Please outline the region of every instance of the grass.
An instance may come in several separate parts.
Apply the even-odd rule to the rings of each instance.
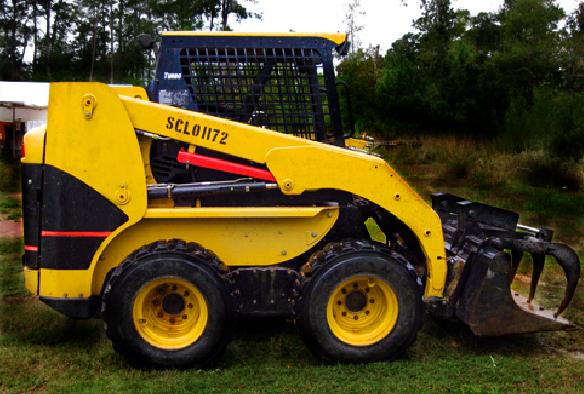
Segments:
[[[8,213],[10,214],[7,216],[7,220],[19,221],[21,220],[23,215],[22,210],[19,209],[19,210]]]
[[[432,193],[440,191],[463,196],[471,200],[487,203],[498,207],[512,210],[520,213],[520,223],[536,227],[550,227],[557,231],[554,239],[571,244],[578,249],[584,247],[581,241],[584,237],[584,194],[576,184],[584,186],[584,163],[562,162],[548,156],[543,149],[519,153],[505,152],[498,143],[444,137],[423,139],[420,148],[399,147],[387,152],[381,152],[392,165],[425,200],[429,201]]]
[[[9,198],[4,200],[0,201],[0,208],[8,209],[15,208],[21,208],[21,202],[19,199],[13,198]]]
[[[145,371],[134,369],[112,349],[99,320],[76,321],[59,314],[28,293],[24,288],[21,262],[22,240],[0,239],[0,383],[0,393],[193,393],[460,393],[584,393],[584,360],[578,356],[584,352],[584,333],[580,331],[568,333],[560,332],[485,338],[476,337],[464,326],[446,322],[438,323],[427,317],[417,342],[396,362],[361,365],[320,365],[301,341],[291,321],[283,319],[240,319],[234,337],[225,354],[214,365],[204,370],[178,371]],[[433,148],[430,141],[413,151],[391,154],[405,156],[409,164],[400,163],[396,167],[426,200],[433,191],[446,191],[519,211],[527,223],[537,227],[543,218],[562,240],[574,240],[577,251],[584,258],[582,193],[530,186],[522,182],[515,168],[522,165],[521,157],[500,155],[486,145],[487,155],[467,141],[446,141],[442,143],[446,153],[440,153],[438,140]],[[556,305],[562,294],[561,269],[548,264],[541,281],[539,300]],[[584,296],[580,288],[563,316],[584,326]],[[454,153],[466,168],[466,175],[460,179],[448,159]],[[383,242],[383,233],[370,226],[374,239]],[[519,274],[530,273],[528,255]],[[463,151],[475,156],[465,164]],[[517,283],[524,291],[526,284]]]
[[[25,298],[14,302],[1,304],[0,371],[3,377],[0,392],[13,393],[43,392],[58,393],[115,393],[119,392],[184,393],[198,392],[213,393],[385,393],[393,392],[440,393],[550,393],[576,393],[584,389],[584,367],[582,361],[558,354],[542,346],[540,336],[528,336],[497,338],[476,338],[461,326],[444,327],[428,320],[415,345],[409,349],[405,357],[393,363],[377,363],[366,365],[338,365],[326,366],[318,364],[300,340],[291,322],[282,319],[240,320],[234,339],[223,357],[209,369],[185,371],[144,371],[133,369],[113,351],[98,321],[76,321],[63,317],[33,299]]]
[[[549,334],[495,338],[476,338],[464,327],[456,325],[439,325],[428,319],[415,345],[409,349],[405,357],[393,363],[377,363],[366,365],[339,365],[325,366],[317,363],[296,333],[292,322],[282,319],[240,319],[234,340],[223,356],[210,369],[185,371],[144,371],[131,368],[111,347],[103,332],[101,322],[95,320],[75,321],[60,315],[32,297],[22,296],[0,304],[0,392],[13,393],[43,392],[58,393],[115,393],[120,392],[185,393],[197,392],[214,393],[384,393],[392,392],[441,393],[504,393],[511,392],[550,393],[576,393],[584,389],[584,362],[558,353],[541,344]]]
[[[22,239],[14,240],[6,239],[1,239],[0,246],[0,297],[3,297],[15,295],[20,295],[25,292],[24,285],[24,278],[21,273],[22,271],[20,255],[24,251],[23,248]]]

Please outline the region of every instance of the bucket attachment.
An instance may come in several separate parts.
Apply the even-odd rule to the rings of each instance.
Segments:
[[[430,301],[429,310],[440,317],[460,319],[468,325],[475,334],[488,336],[558,330],[575,330],[579,327],[558,316],[570,304],[580,277],[580,262],[575,252],[567,245],[551,242],[553,233],[546,229],[538,229],[517,225],[518,214],[483,204],[467,201],[459,197],[441,193],[432,195],[433,207],[442,219],[448,260],[448,279],[444,298]],[[546,255],[553,256],[566,275],[567,287],[562,301],[556,312],[547,311],[533,302],[540,275],[544,267]],[[524,252],[531,253],[534,265],[528,298],[511,291],[510,287]]]

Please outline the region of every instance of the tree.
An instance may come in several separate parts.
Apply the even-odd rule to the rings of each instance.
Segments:
[[[566,26],[564,29],[564,36],[565,50],[564,63],[568,65],[566,69],[568,86],[572,90],[580,92],[584,90],[584,2],[581,2],[575,10],[568,16]]]
[[[413,26],[421,32],[420,37],[420,52],[419,59],[422,66],[426,68],[429,75],[435,80],[439,80],[449,73],[448,68],[447,55],[450,42],[453,37],[453,31],[455,24],[456,14],[450,5],[450,0],[433,0],[425,2],[421,8],[424,10],[423,16],[414,22]]]
[[[481,64],[493,57],[494,53],[500,50],[501,46],[501,26],[498,22],[496,14],[481,12],[477,16],[470,18],[470,29],[464,34],[469,43],[476,48],[477,56],[477,61]]]
[[[415,58],[411,57],[411,52],[402,50],[403,46],[395,45],[393,50],[386,55],[386,64],[381,77],[375,88],[376,100],[383,115],[383,121],[389,134],[393,131],[402,132],[419,132],[424,129],[427,124],[428,114],[430,107],[429,103],[426,99],[427,83],[419,69],[415,65]],[[396,46],[399,50],[395,51]]]
[[[23,0],[13,0],[4,2],[0,7],[0,30],[3,34],[0,38],[0,77],[4,80],[15,80],[24,79],[26,75],[22,75],[23,56],[32,32],[28,25],[29,17],[28,12],[28,4]]]
[[[233,13],[239,22],[242,19],[246,19],[251,16],[248,12],[246,8],[241,5],[237,0],[220,0],[221,12],[221,30],[225,31],[227,30],[231,30],[228,24],[227,25],[228,17]]]
[[[492,60],[500,73],[500,83],[504,83],[512,93],[522,95],[530,100],[533,88],[545,83],[557,84],[561,80],[560,61],[561,57],[560,34],[558,30],[558,23],[564,16],[564,11],[551,0],[506,0],[505,4],[498,15],[501,25],[501,49]]]
[[[360,17],[366,16],[366,11],[361,9],[361,0],[351,0],[351,2],[345,5],[347,9],[343,22],[346,26],[346,32],[348,37],[351,44],[351,53],[355,52],[361,47],[362,43],[359,37],[359,33],[364,29],[364,25],[360,25],[359,22]]]
[[[349,55],[343,59],[337,68],[339,76],[339,81],[345,82],[350,86],[352,110],[355,120],[357,131],[361,132],[366,131],[370,133],[383,133],[384,129],[383,125],[379,123],[379,113],[375,91],[375,87],[379,78],[380,71],[376,67],[373,57],[362,50],[360,50]],[[341,102],[343,114],[347,114],[348,109],[344,98]],[[349,130],[348,125],[344,125],[344,129]]]

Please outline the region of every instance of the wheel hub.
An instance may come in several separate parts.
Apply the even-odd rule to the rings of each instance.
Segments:
[[[134,302],[133,311],[134,324],[137,330],[144,339],[153,346],[163,349],[178,349],[186,347],[193,343],[203,334],[208,320],[208,311],[206,302],[200,291],[190,283],[182,279],[170,277],[154,280],[143,287],[138,293]]]
[[[367,298],[362,292],[358,291],[352,291],[345,299],[345,307],[349,312],[356,313],[360,312],[364,309],[367,304]]]
[[[399,307],[396,294],[388,284],[381,279],[369,276],[357,276],[344,281],[335,288],[330,296],[327,306],[327,318],[329,327],[335,336],[342,341],[353,346],[368,346],[382,340],[390,333],[397,321]]]
[[[181,313],[185,307],[185,303],[184,298],[177,294],[173,293],[165,296],[162,302],[162,307],[164,311],[169,314],[174,315]]]

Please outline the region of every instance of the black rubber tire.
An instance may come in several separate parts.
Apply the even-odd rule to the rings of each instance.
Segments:
[[[327,363],[363,363],[392,360],[401,356],[409,346],[413,344],[422,325],[425,309],[422,281],[416,277],[414,269],[401,255],[391,252],[384,245],[358,241],[349,241],[330,245],[323,250],[314,254],[304,270],[302,293],[298,303],[296,324],[302,338],[314,355],[320,360]],[[340,340],[331,330],[327,317],[327,306],[330,298],[339,285],[349,279],[362,276],[373,277],[386,283],[395,293],[398,305],[397,320],[387,335],[373,344],[356,346]]]
[[[218,261],[213,253],[202,249],[196,244],[177,241],[155,243],[144,247],[130,255],[112,274],[105,288],[102,306],[102,314],[105,324],[106,332],[117,352],[128,359],[133,365],[146,369],[180,369],[201,368],[222,355],[231,339],[235,321],[234,303],[230,291],[231,284],[226,266]],[[143,337],[136,328],[133,315],[134,301],[141,290],[160,278],[182,279],[198,290],[204,299],[208,310],[208,319],[200,337],[190,345],[176,349],[166,349],[154,346]]]

